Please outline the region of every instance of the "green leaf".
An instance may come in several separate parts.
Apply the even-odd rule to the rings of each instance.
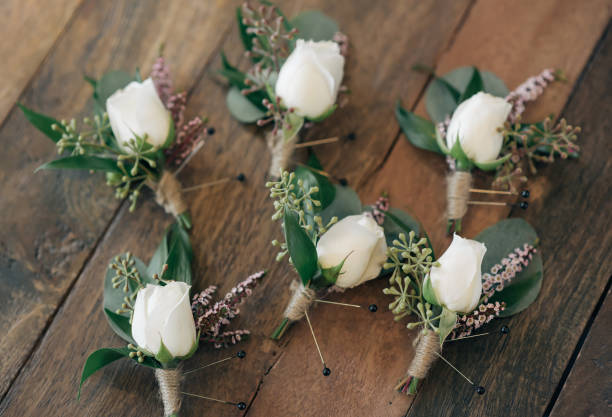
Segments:
[[[289,141],[294,139],[299,132],[302,127],[304,123],[304,118],[292,112],[288,112],[285,117],[284,125],[288,125],[291,127],[288,129],[283,128],[283,134],[285,142],[289,142]]]
[[[456,160],[457,164],[457,169],[461,171],[468,171],[472,168],[473,163],[469,157],[465,154],[461,146],[459,138],[458,137],[450,151],[450,155]]]
[[[484,171],[491,171],[495,170],[512,156],[512,154],[508,154],[503,157],[492,161],[484,162],[480,163],[475,161],[471,161],[473,162],[475,166]]]
[[[344,264],[346,260],[351,254],[350,252],[338,265],[328,268],[321,268],[319,273],[316,274],[312,281],[314,288],[325,288],[335,284],[340,274]]]
[[[163,340],[160,340],[160,347],[158,352],[155,356],[155,359],[159,362],[163,364],[166,364],[171,362],[175,359],[174,357],[167,348],[163,342]]]
[[[327,225],[332,217],[336,216],[339,220],[350,215],[361,214],[363,210],[362,204],[358,196],[354,190],[347,186],[335,185],[335,197],[331,203],[323,210],[318,214],[321,216],[323,224]]]
[[[34,111],[19,103],[18,102],[18,106],[22,111],[26,118],[31,124],[48,137],[54,142],[58,142],[62,136],[62,132],[54,130],[50,127],[53,125],[56,125],[61,128],[61,124],[55,119],[40,113]]]
[[[237,6],[236,11],[236,15],[238,26],[241,41],[246,51],[250,51],[252,50],[254,34],[250,34],[246,32],[247,26],[243,22],[242,8]],[[256,62],[255,58],[253,61]]]
[[[291,20],[291,24],[298,29],[298,37],[301,39],[319,41],[333,40],[334,35],[339,31],[339,26],[336,21],[318,10],[307,10],[299,14]]]
[[[484,84],[481,76],[479,71],[476,67],[472,67],[473,69],[473,73],[470,80],[467,85],[459,99],[458,104],[468,99],[479,92],[484,91]]]
[[[132,337],[132,333],[131,329],[130,318],[125,315],[118,314],[104,307],[104,312],[108,322],[111,328],[116,334],[129,343],[136,344]]]
[[[482,265],[482,273],[489,272],[494,265],[498,264],[518,247],[522,248],[525,243],[533,245],[539,240],[534,228],[521,218],[505,219],[484,230],[474,239],[485,244],[487,249]],[[543,262],[539,252],[534,255],[529,265],[516,275],[510,284],[506,284],[501,292],[497,292],[490,300],[491,302],[502,301],[506,302],[506,308],[499,316],[504,317],[512,316],[528,307],[537,297],[541,289],[543,273]]]
[[[89,170],[122,173],[114,159],[83,155],[77,155],[57,159],[44,164],[38,167],[35,171],[36,172],[43,170],[76,169],[77,170]]]
[[[261,110],[246,97],[241,92],[237,87],[233,86],[229,90],[226,97],[226,104],[232,116],[242,123],[253,123],[265,116],[265,112]]]
[[[460,96],[459,92],[464,91],[472,79],[474,72],[473,67],[460,67],[440,77],[436,77],[427,89],[425,96],[427,112],[435,124],[444,121],[445,117],[452,115],[459,102]],[[485,92],[500,97],[505,97],[509,92],[503,81],[490,72],[486,71],[479,71],[481,76]]]
[[[436,140],[436,129],[433,123],[417,115],[402,108],[398,100],[395,113],[397,120],[404,134],[411,144],[419,148],[443,154]]]
[[[454,312],[449,310],[445,307],[443,307],[440,319],[439,320],[439,328],[440,344],[442,345],[447,337],[452,331],[456,323],[457,318],[457,314]]]
[[[162,278],[184,282],[191,285],[192,281],[192,270],[191,265],[193,258],[193,252],[187,231],[177,223],[174,223],[167,232],[165,239],[167,240],[168,254],[165,263],[169,266]]]
[[[315,185],[320,190],[311,196],[322,204],[320,207],[313,207],[313,213],[319,212],[329,206],[334,200],[336,193],[336,188],[327,177],[317,172],[323,170],[319,160],[314,153],[311,153],[306,166],[299,166],[294,170],[295,176],[294,184],[301,179],[303,183],[304,189],[308,190]],[[297,196],[300,197],[301,193]]]
[[[308,118],[309,121],[317,123],[322,121],[326,119],[333,114],[337,107],[338,107],[337,104],[334,104],[331,106],[319,116],[311,118]]]
[[[129,357],[129,350],[125,348],[121,349],[117,348],[102,348],[90,354],[87,359],[82,371],[78,392],[78,400],[80,397],[81,389],[84,382],[86,380],[97,371],[107,365],[117,360],[125,357]]]
[[[94,92],[94,97],[98,104],[102,109],[106,109],[106,100],[118,90],[124,88],[131,82],[136,80],[134,74],[123,71],[112,71],[105,74],[97,81]]]
[[[246,88],[245,80],[247,75],[230,64],[223,52],[221,52],[222,64],[222,68],[218,71],[222,76],[226,77],[229,83],[240,91]],[[256,91],[247,95],[246,98],[261,111],[265,113],[267,111],[266,107],[262,103],[263,99],[268,98],[267,94],[262,91]]]
[[[430,277],[428,274],[425,278],[423,285],[423,296],[426,301],[430,304],[439,306],[440,304],[438,301],[432,286]]]
[[[409,214],[397,208],[391,208],[385,212],[385,218],[382,226],[383,228],[388,246],[392,246],[393,240],[397,239],[399,234],[403,233],[407,235],[413,230],[418,237],[420,234],[421,228],[420,223]]]
[[[293,264],[299,274],[304,285],[308,284],[318,270],[318,259],[316,249],[312,241],[299,223],[297,215],[285,207],[284,220],[284,232],[288,250]]]

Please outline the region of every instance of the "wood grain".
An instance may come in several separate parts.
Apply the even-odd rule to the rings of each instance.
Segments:
[[[542,414],[547,407],[580,337],[612,273],[612,260],[608,255],[612,249],[612,220],[609,215],[612,205],[609,179],[612,174],[612,163],[608,157],[612,149],[608,134],[612,126],[607,110],[612,103],[611,92],[612,37],[608,31],[564,112],[564,116],[584,129],[581,138],[582,153],[580,159],[566,164],[556,164],[543,169],[542,175],[551,179],[525,216],[538,232],[542,240],[539,249],[543,255],[545,275],[541,292],[536,302],[520,314],[493,326],[493,335],[473,341],[450,344],[443,355],[486,388],[488,393],[481,397],[456,374],[441,362],[435,366],[407,416],[437,415],[442,416],[466,415],[481,416],[505,415],[510,408],[517,415],[533,416]],[[494,331],[504,323],[510,327],[510,334],[505,337]]]
[[[610,324],[612,320],[612,300],[609,290],[588,334],[560,395],[550,415],[554,417],[593,416],[603,416],[608,414],[612,405],[612,350],[610,346],[611,339],[610,332]]]
[[[103,176],[79,172],[43,172],[33,175],[35,167],[56,156],[55,145],[28,123],[18,109],[14,108],[0,131],[4,150],[0,158],[0,179],[3,197],[0,201],[0,212],[6,213],[0,220],[0,281],[4,289],[0,295],[0,357],[0,392],[2,396],[66,294],[121,203],[112,197],[113,191],[104,185]],[[168,61],[181,63],[174,72],[178,88],[185,88],[197,78],[224,33],[220,28],[229,28],[233,9],[201,4],[197,2],[157,4],[118,2],[114,4],[89,1],[85,3],[20,100],[38,111],[64,118],[86,114],[91,90],[81,77],[84,73],[97,76],[110,69],[150,68],[160,45],[166,39]],[[195,24],[199,29],[196,33],[190,29]]]
[[[0,78],[3,82],[0,86],[0,124],[3,123],[10,110],[32,77],[38,70],[42,62],[55,42],[65,29],[74,13],[83,0],[62,0],[54,1],[52,7],[42,7],[38,0],[5,0],[0,3],[0,26],[4,32],[0,46],[0,56],[7,57],[0,68]]]

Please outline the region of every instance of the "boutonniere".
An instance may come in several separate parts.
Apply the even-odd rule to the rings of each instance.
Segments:
[[[56,143],[59,158],[44,164],[37,169],[74,169],[105,172],[107,184],[115,189],[116,198],[131,200],[130,211],[134,210],[143,187],[147,186],[155,192],[156,201],[188,228],[191,224],[188,208],[182,197],[182,188],[175,175],[203,144],[203,135],[215,133],[212,127],[205,129],[206,119],[196,117],[189,121],[184,120],[187,93],[174,93],[166,61],[160,55],[155,62],[148,78],[143,80],[138,71],[133,74],[115,70],[104,75],[98,81],[86,76],[93,89],[94,114],[90,117],[85,117],[80,124],[74,119],[60,121],[19,105],[29,122]]]
[[[190,298],[192,275],[191,264],[193,253],[187,232],[177,223],[169,229],[148,265],[128,252],[115,257],[110,264],[104,279],[104,313],[112,330],[127,343],[127,347],[99,349],[89,355],[83,368],[79,389],[79,397],[83,382],[99,369],[119,359],[126,358],[136,364],[152,368],[158,382],[166,416],[177,416],[180,408],[182,395],[207,399],[211,398],[181,391],[181,376],[203,368],[198,368],[183,372],[182,363],[196,352],[201,341],[209,343],[218,348],[235,344],[250,334],[247,330],[224,331],[225,326],[239,314],[238,306],[252,291],[264,272],[253,274],[234,288],[222,299],[213,304],[213,297],[217,287],[211,286]],[[245,403],[216,400],[246,409]],[[242,359],[246,356],[244,351],[239,351],[235,357]]]
[[[322,121],[331,115],[338,106],[337,101],[343,79],[345,58],[348,47],[348,38],[340,32],[336,22],[319,11],[305,11],[289,21],[279,8],[266,1],[262,1],[257,5],[246,2],[236,10],[240,37],[251,65],[245,72],[231,65],[223,54],[223,65],[220,74],[226,78],[231,86],[227,95],[227,105],[230,113],[242,123],[254,123],[258,126],[272,126],[265,136],[271,155],[271,163],[269,172],[272,177],[278,177],[280,170],[285,168],[295,148],[302,145],[309,146],[337,141],[335,137],[298,144],[301,129],[313,123]]]
[[[443,76],[435,75],[425,94],[426,106],[431,122],[402,108],[399,102],[396,108],[396,117],[407,139],[416,147],[446,155],[451,171],[447,179],[447,230],[461,231],[461,221],[470,205],[510,205],[506,202],[470,200],[470,193],[505,195],[518,195],[517,183],[526,183],[528,174],[535,174],[537,163],[551,163],[559,159],[577,158],[579,149],[575,142],[581,128],[571,126],[563,119],[556,121],[553,115],[538,123],[525,123],[520,120],[526,104],[537,99],[552,81],[563,79],[561,72],[548,69],[536,76],[530,78],[510,93],[503,81],[493,74],[473,67],[461,67]],[[476,169],[495,172],[492,190],[473,188],[472,172]],[[524,199],[529,198],[529,191],[525,189],[519,192]],[[523,200],[519,205],[524,209],[529,205]]]
[[[319,297],[332,290],[342,290],[358,286],[380,275],[387,258],[387,242],[393,241],[404,227],[415,227],[410,216],[398,209],[389,209],[386,197],[381,198],[372,206],[363,206],[357,194],[347,186],[333,184],[315,156],[311,154],[308,164],[297,168],[294,172],[283,171],[278,181],[270,181],[266,185],[270,190],[270,197],[274,202],[273,220],[282,222],[284,241],[273,240],[272,245],[279,249],[277,262],[287,257],[299,276],[291,285],[292,296],[284,312],[282,321],[271,336],[276,340],[280,339],[291,323],[305,318],[314,337],[308,311],[313,303],[326,303],[358,308],[363,306],[327,301]],[[332,372],[327,366],[319,349],[325,377]],[[373,303],[367,307],[372,312],[377,312],[377,306]],[[404,221],[408,221],[411,226],[405,226]]]
[[[496,317],[509,317],[527,308],[536,298],[542,285],[543,271],[542,257],[536,249],[539,239],[534,229],[522,219],[506,219],[485,230],[472,240],[463,238],[455,234],[449,247],[437,260],[426,238],[413,231],[403,232],[388,250],[389,259],[385,267],[391,271],[390,286],[382,292],[395,298],[389,306],[397,321],[408,315],[418,318],[406,324],[408,329],[420,328],[415,344],[415,355],[405,375],[395,387],[400,393],[416,394],[418,383],[424,379],[435,360],[440,358],[447,363],[471,384],[480,395],[486,390],[467,377],[445,359],[441,353],[446,342],[471,338],[487,333],[473,334]],[[500,331],[506,335],[510,330],[504,325]]]

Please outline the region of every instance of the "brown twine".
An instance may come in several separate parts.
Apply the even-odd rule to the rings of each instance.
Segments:
[[[288,162],[295,148],[298,139],[297,135],[289,141],[285,141],[283,133],[281,129],[278,129],[276,133],[269,131],[266,135],[266,142],[271,154],[271,161],[269,171],[269,175],[272,177],[279,177],[281,169],[284,170],[287,168]]]
[[[453,171],[447,178],[447,219],[461,219],[466,214],[468,207],[468,202],[470,191],[472,184],[472,176],[470,172],[464,171]]]
[[[166,417],[178,414],[181,404],[181,399],[182,401],[180,390],[181,376],[181,372],[179,368],[167,369],[156,368],[155,371],[155,375],[158,382],[164,408],[164,416]]]
[[[425,378],[431,366],[440,352],[441,348],[439,337],[436,333],[430,330],[425,330],[425,335],[421,331],[416,341],[416,348],[414,357],[408,369],[407,374],[414,377],[421,379]]]
[[[149,184],[155,193],[155,201],[164,208],[166,212],[177,217],[187,211],[187,206],[183,199],[182,194],[181,186],[174,174],[167,171],[164,171],[159,182]]]
[[[307,310],[314,300],[316,296],[315,290],[304,286],[301,282],[293,281],[291,284],[290,288],[293,294],[285,311],[284,316],[292,321],[300,320],[305,314]]]

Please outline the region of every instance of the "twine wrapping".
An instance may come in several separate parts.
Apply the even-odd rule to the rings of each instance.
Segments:
[[[168,171],[164,171],[159,182],[149,184],[150,188],[155,192],[155,201],[164,208],[166,212],[176,217],[186,212],[187,210],[187,206],[182,197],[182,189],[181,185],[174,175]]]
[[[284,138],[283,131],[279,128],[275,134],[272,130],[266,134],[266,142],[271,154],[271,159],[269,171],[269,175],[274,178],[279,177],[280,171],[286,169],[290,158],[293,153],[298,137],[297,135],[287,142]]]
[[[164,408],[164,416],[167,417],[177,415],[180,409],[182,397],[181,396],[180,386],[181,380],[181,372],[179,368],[167,369],[156,368],[155,371],[155,375],[158,382]]]
[[[470,172],[466,171],[453,171],[447,178],[447,218],[452,220],[457,219],[461,219],[466,214],[468,207],[468,202],[470,191],[472,184],[472,176]]]
[[[293,294],[285,311],[284,316],[292,321],[300,320],[305,314],[307,310],[314,300],[316,296],[315,290],[304,286],[301,282],[293,281],[291,284],[290,288]]]
[[[441,350],[441,345],[437,334],[430,330],[424,330],[424,333],[420,331],[418,336],[412,344],[416,346],[414,358],[411,362],[406,374],[399,382],[395,389],[400,392],[405,393],[410,393],[414,394],[417,391],[411,391],[410,386],[414,379],[416,383],[425,378],[434,361],[435,361]]]

